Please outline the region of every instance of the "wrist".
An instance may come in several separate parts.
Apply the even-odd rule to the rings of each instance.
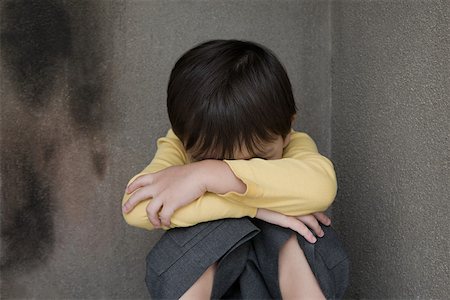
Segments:
[[[202,183],[206,193],[206,191],[219,194],[224,194],[229,192],[233,192],[244,193],[246,190],[246,185],[238,178],[237,178],[228,165],[228,164],[220,160],[214,160],[211,159],[198,162],[199,179]]]
[[[221,165],[222,161],[209,159],[207,160],[203,160],[196,163],[198,180],[202,183],[202,186],[205,192],[211,192],[218,193],[217,189],[219,183],[217,178],[220,174]]]
[[[188,173],[188,174],[192,176],[191,179],[192,177],[193,182],[197,183],[203,194],[208,191],[208,186],[207,165],[203,162],[205,161],[199,161],[187,165],[190,169]]]

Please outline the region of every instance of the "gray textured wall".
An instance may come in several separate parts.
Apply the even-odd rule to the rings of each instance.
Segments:
[[[1,129],[2,223],[1,298],[71,299],[146,299],[148,295],[144,282],[145,256],[162,232],[157,230],[151,232],[127,226],[121,216],[120,202],[127,181],[148,164],[155,150],[155,140],[167,131],[169,124],[165,109],[166,91],[170,71],[178,57],[196,44],[209,39],[224,38],[248,39],[264,44],[275,52],[286,66],[300,110],[296,128],[311,134],[323,154],[330,155],[330,14],[328,1],[42,1],[5,1],[1,3]]]
[[[155,139],[165,133],[169,125],[165,110],[166,88],[170,70],[178,57],[195,44],[212,38],[236,38],[256,41],[271,48],[286,66],[300,111],[296,128],[311,134],[323,154],[333,157],[339,181],[338,197],[333,207],[333,222],[343,238],[352,262],[351,287],[346,296],[353,298],[447,298],[449,292],[448,196],[449,68],[449,1],[164,1],[42,1],[32,5],[27,1],[3,1],[1,5],[1,239],[1,298],[148,299],[144,281],[144,257],[162,232],[157,230],[150,232],[127,226],[121,217],[120,202],[126,182],[149,162],[155,150]]]
[[[337,170],[339,190],[333,209],[335,223],[344,240],[352,261],[351,288],[346,295],[353,298],[403,298],[448,299],[450,294],[449,255],[449,162],[450,68],[450,3],[446,1],[332,1],[332,158]]]

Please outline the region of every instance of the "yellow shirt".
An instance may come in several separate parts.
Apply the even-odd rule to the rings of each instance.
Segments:
[[[191,203],[176,210],[172,216],[170,228],[163,226],[165,230],[176,227],[185,227],[208,221],[227,218],[255,217],[258,208],[264,208],[292,216],[303,215],[326,210],[331,204],[336,196],[337,188],[336,176],[332,162],[318,152],[315,142],[305,133],[292,130],[289,144],[284,149],[282,159],[268,160],[257,158],[246,160],[224,160],[229,166],[235,175],[246,184],[247,188],[243,194],[232,192],[224,194],[216,194],[208,192]],[[186,152],[181,142],[170,128],[166,136],[158,139],[157,144],[157,150],[153,159],[145,169],[130,179],[129,184],[143,174],[153,173],[174,165],[181,165],[189,163]],[[136,205],[132,211],[123,214],[124,219],[129,225],[150,230],[154,229],[146,214],[146,207],[151,199],[147,199]],[[122,201],[122,206],[132,194],[125,194]]]

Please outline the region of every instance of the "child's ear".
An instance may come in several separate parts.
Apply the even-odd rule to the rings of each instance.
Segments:
[[[296,112],[293,116],[292,114],[291,121],[291,128],[295,126],[293,126],[294,124],[297,116]]]

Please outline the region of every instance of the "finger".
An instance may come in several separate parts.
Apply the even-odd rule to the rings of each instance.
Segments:
[[[161,212],[159,213],[159,217],[161,221],[161,223],[165,226],[170,227],[171,221],[171,216],[173,215],[174,211],[174,210],[171,206],[167,205],[164,205],[162,208]]]
[[[270,223],[275,224],[287,228],[289,228],[297,232],[304,237],[307,241],[311,243],[315,243],[317,239],[315,237],[312,233],[301,221],[296,218],[291,216],[287,216],[280,213],[264,209],[258,209],[257,214],[258,218]]]
[[[311,243],[315,243],[317,240],[316,238],[305,224],[299,220],[293,217],[290,225],[291,226],[288,227],[297,232],[302,236],[309,242]]]
[[[129,194],[133,192],[135,190],[141,187],[152,184],[153,180],[153,174],[145,174],[138,177],[132,182],[127,186],[126,191]]]
[[[153,198],[147,206],[146,210],[148,219],[149,219],[152,224],[155,228],[159,228],[161,225],[161,223],[158,214],[163,204],[161,200]]]
[[[325,234],[324,233],[319,223],[316,218],[312,215],[304,215],[306,216],[301,216],[296,218],[298,219],[308,226],[308,227],[312,229],[315,234],[320,237],[321,237]]]
[[[322,212],[318,212],[313,214],[316,218],[320,222],[325,225],[329,226],[331,223],[331,219],[326,215]]]
[[[277,212],[259,208],[257,210],[257,217],[269,223],[275,224],[284,227],[288,227],[289,219],[287,216]]]
[[[152,190],[154,190],[150,187],[146,187],[138,190],[132,195],[130,197],[124,204],[122,208],[123,208],[123,212],[127,213],[133,209],[137,204],[154,196]]]

